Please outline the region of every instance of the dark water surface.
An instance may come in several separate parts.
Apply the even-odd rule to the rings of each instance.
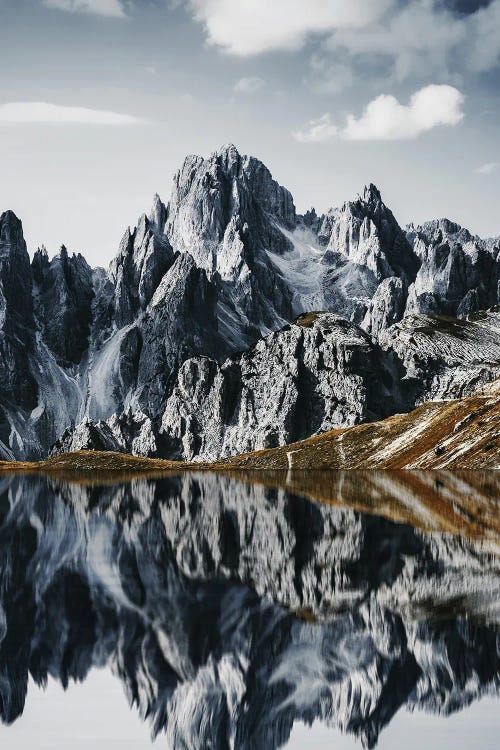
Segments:
[[[103,482],[87,476],[75,481],[13,476],[0,478],[0,688],[1,742],[7,748],[146,748],[150,746],[202,750],[300,748],[498,748],[500,732],[500,480],[497,473],[325,472],[234,476],[194,473],[149,480]]]

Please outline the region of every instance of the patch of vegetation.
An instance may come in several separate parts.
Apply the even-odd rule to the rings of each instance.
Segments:
[[[307,313],[304,313],[298,316],[294,322],[298,326],[307,328],[311,328],[316,320],[320,317],[321,313],[317,311],[312,311]]]
[[[36,473],[65,475],[76,474],[97,474],[102,475],[155,473],[173,470],[177,471],[191,468],[195,465],[184,462],[180,462],[140,457],[108,451],[78,451],[57,456],[38,462],[0,462],[0,473]]]

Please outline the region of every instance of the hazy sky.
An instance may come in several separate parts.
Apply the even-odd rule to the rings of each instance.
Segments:
[[[280,182],[291,190],[299,211],[314,205],[319,212],[355,196],[368,181],[376,183],[401,224],[446,215],[484,236],[500,234],[500,0],[199,0],[0,0],[0,210],[12,209],[22,218],[30,251],[43,242],[53,254],[63,242],[72,250],[83,252],[92,264],[104,264],[113,256],[124,229],[149,208],[155,191],[168,201],[172,176],[188,153],[207,155],[227,141],[263,160]]]

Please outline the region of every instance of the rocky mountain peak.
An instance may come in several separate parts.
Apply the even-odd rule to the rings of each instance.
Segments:
[[[34,281],[36,285],[42,283],[45,271],[49,264],[50,263],[47,248],[43,245],[37,249],[33,256],[31,267]]]
[[[329,232],[328,249],[335,253],[345,256],[351,261],[368,269],[379,283],[385,279],[392,277],[401,278],[405,284],[409,284],[415,277],[419,266],[419,262],[409,241],[390,210],[384,203],[380,192],[375,185],[369,184],[356,200],[347,202],[339,209],[330,211],[324,219],[320,231],[320,237],[324,239]]]
[[[408,229],[408,234],[414,238],[417,237],[423,240],[425,245],[447,243],[453,245],[465,245],[472,242],[477,242],[481,243],[481,240],[459,224],[446,218],[442,218],[426,222],[418,226],[411,225]]]
[[[6,259],[15,260],[21,263],[24,268],[26,265],[26,258],[29,262],[26,246],[24,239],[22,223],[13,211],[8,210],[0,216],[0,259]]]
[[[161,234],[163,234],[167,217],[167,209],[157,192],[153,199],[153,204],[148,217],[149,222],[152,227]]]
[[[3,287],[3,292],[6,296],[6,300],[10,300],[17,309],[22,308],[28,315],[31,308],[31,285],[30,262],[26,244],[24,239],[22,223],[10,209],[0,216],[0,283]]]
[[[211,273],[219,268],[218,256],[222,256],[222,264],[226,270],[228,264],[238,270],[242,259],[244,227],[260,235],[257,241],[268,246],[274,241],[267,241],[274,231],[269,222],[277,222],[293,230],[296,224],[296,213],[291,194],[274,180],[269,170],[258,159],[241,155],[232,144],[223,147],[206,159],[199,157],[189,157],[175,177],[168,212],[166,232],[174,250],[191,253],[199,264]],[[276,239],[286,246],[282,237]]]
[[[382,202],[381,191],[372,183],[368,184],[370,185],[365,186],[363,193],[362,199],[364,203],[370,204],[374,204]]]
[[[174,254],[167,238],[163,233],[167,210],[157,194],[150,215],[142,214],[133,230],[127,229],[121,241],[118,252],[109,267],[109,274],[114,288],[113,315],[114,324],[121,326],[129,324],[140,311],[144,309],[151,300],[162,278],[174,260]]]
[[[218,149],[212,156],[220,163],[227,174],[237,175],[242,159],[242,157],[233,143],[227,143]]]

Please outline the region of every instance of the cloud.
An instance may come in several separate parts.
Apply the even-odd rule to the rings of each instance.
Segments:
[[[246,56],[277,50],[296,50],[302,47],[311,35],[326,34],[340,28],[359,28],[375,21],[397,2],[396,0],[306,0],[247,0],[240,2],[234,0],[188,0],[195,19],[203,24],[209,43],[216,45],[235,55]]]
[[[392,95],[380,95],[369,103],[359,120],[353,115],[348,115],[347,124],[341,135],[348,140],[390,140],[411,139],[440,125],[454,126],[460,123],[464,117],[463,110],[464,96],[455,87],[444,85],[429,85],[414,93],[407,105],[402,104]]]
[[[332,122],[330,113],[326,113],[321,118],[310,120],[305,127],[292,133],[293,137],[300,143],[318,143],[330,140],[338,134],[338,128]]]
[[[358,65],[370,61],[372,70],[378,71],[386,66],[394,79],[403,80],[412,76],[422,78],[426,76],[438,75],[449,80],[457,75],[486,72],[496,67],[500,61],[500,0],[494,0],[485,7],[477,6],[469,14],[458,12],[455,6],[447,7],[439,0],[426,0],[422,2],[401,3],[390,14],[357,30],[342,28],[336,29],[322,45],[323,54]]]
[[[42,102],[13,102],[0,105],[0,124],[25,124],[29,123],[48,124],[76,124],[118,126],[134,125],[146,122],[142,119],[134,116],[110,111],[81,107],[65,106]]]
[[[477,168],[473,170],[476,174],[485,175],[489,175],[496,171],[500,168],[500,162],[488,162]]]
[[[464,96],[456,88],[445,85],[429,85],[414,93],[408,104],[401,104],[394,96],[382,94],[369,103],[361,116],[357,118],[352,114],[347,115],[347,124],[342,128],[337,127],[332,120],[331,114],[327,113],[318,119],[309,121],[305,127],[292,133],[293,137],[301,143],[321,143],[339,137],[345,140],[356,141],[385,141],[411,139],[440,125],[454,126],[460,123],[464,116],[463,110]]]
[[[244,77],[239,79],[234,86],[234,92],[241,94],[253,95],[260,90],[265,87],[266,83],[262,78],[256,77]]]
[[[55,9],[72,13],[85,13],[117,18],[126,18],[125,10],[121,0],[43,0],[43,4],[48,8]]]
[[[310,64],[310,74],[306,79],[310,87],[316,92],[322,94],[337,94],[349,87],[353,84],[355,79],[353,68],[348,64],[341,62],[335,62],[324,56],[315,54],[311,57]]]
[[[311,87],[323,93],[334,93],[354,83],[360,73],[365,77],[386,77],[399,81],[411,78],[422,81],[437,77],[456,84],[462,75],[482,73],[493,69],[500,65],[500,0],[306,0],[183,0],[195,19],[203,25],[208,42],[233,55],[248,56],[277,51],[299,50],[309,43],[313,48]],[[314,77],[314,68],[322,57],[321,69]]]

